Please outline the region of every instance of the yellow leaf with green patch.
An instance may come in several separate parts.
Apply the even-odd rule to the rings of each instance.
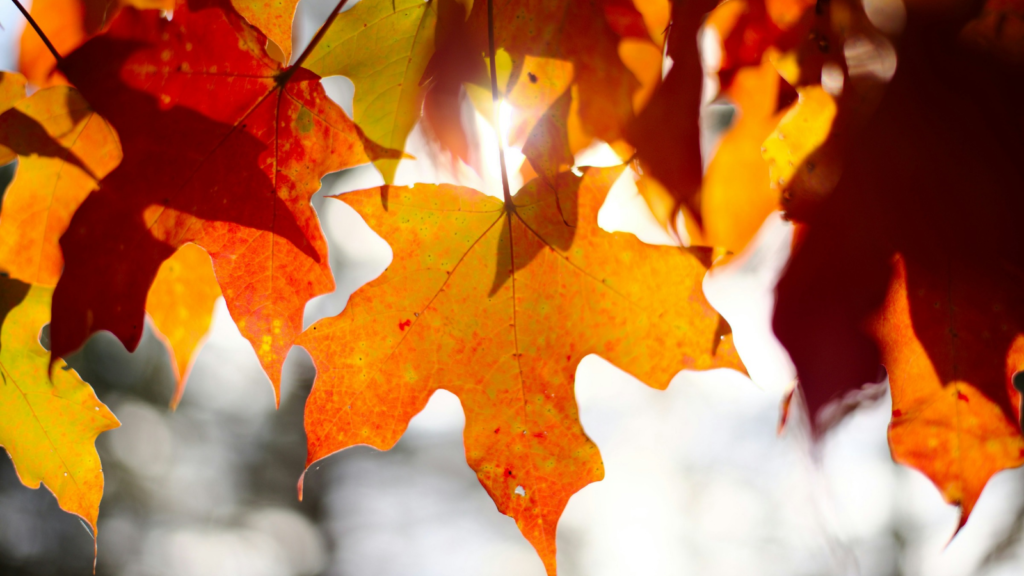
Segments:
[[[419,118],[423,94],[420,81],[434,50],[434,34],[437,16],[434,3],[417,0],[364,0],[338,16],[303,65],[321,76],[344,75],[355,84],[353,118],[368,138],[386,149],[404,150],[406,138]],[[374,161],[387,183],[392,181],[400,158],[383,158]]]
[[[3,320],[0,333],[0,443],[11,456],[19,478],[27,487],[38,488],[41,482],[55,495],[61,508],[85,519],[95,535],[99,504],[103,493],[103,473],[95,445],[96,438],[102,432],[119,426],[117,419],[96,396],[91,387],[61,360],[57,360],[49,374],[51,355],[40,343],[40,333],[49,320],[53,288],[33,286],[8,278],[0,278],[0,314]]]

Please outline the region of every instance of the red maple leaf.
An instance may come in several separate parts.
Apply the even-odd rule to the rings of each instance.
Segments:
[[[922,25],[930,16],[911,10],[901,44],[898,68],[874,114],[855,134],[846,134],[843,174],[834,192],[807,214],[808,230],[778,287],[774,327],[797,366],[800,384],[812,412],[827,415],[823,408],[880,377],[879,364],[887,369],[894,403],[889,438],[894,460],[918,468],[934,481],[949,502],[962,505],[964,523],[986,482],[997,471],[1024,463],[1024,441],[1019,430],[1020,396],[1011,383],[1013,374],[1024,367],[1024,301],[1019,290],[1024,271],[1018,220],[1024,209],[1024,137],[1024,120],[1018,107],[1024,88],[1022,69],[958,41],[955,24],[938,33]]]
[[[133,350],[142,334],[146,295],[160,265],[181,245],[192,241],[208,250],[230,312],[277,388],[281,366],[294,337],[301,331],[303,307],[310,298],[333,289],[324,239],[309,200],[324,174],[369,161],[358,129],[325,94],[317,76],[297,66],[283,68],[265,53],[266,38],[243,20],[225,0],[180,1],[170,22],[155,13],[124,9],[107,33],[90,41],[66,59],[60,68],[117,131],[125,151],[123,162],[81,206],[61,240],[66,266],[54,296],[52,336],[55,358],[76,350],[93,331],[108,329]]]

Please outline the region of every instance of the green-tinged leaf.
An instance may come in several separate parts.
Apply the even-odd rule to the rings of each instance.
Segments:
[[[386,148],[403,150],[406,138],[419,118],[423,91],[419,82],[434,50],[434,34],[437,15],[434,3],[417,0],[364,0],[353,8],[339,15],[305,62],[305,67],[321,76],[343,75],[351,79],[355,86],[353,118],[369,139]],[[399,158],[387,158],[374,161],[387,183],[392,182]]]
[[[0,420],[0,444],[9,452],[21,482],[32,489],[43,483],[55,495],[61,508],[84,518],[95,534],[99,505],[103,492],[103,474],[94,443],[101,432],[118,427],[119,423],[106,406],[98,400],[91,387],[60,359],[48,375],[51,355],[39,342],[41,329],[50,321],[50,308],[53,289],[30,285],[8,278],[0,278],[0,315],[3,319],[0,334],[0,404],[3,408]]]

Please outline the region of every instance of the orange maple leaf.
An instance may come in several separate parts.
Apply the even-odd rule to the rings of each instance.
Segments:
[[[923,266],[908,272],[906,260],[898,256],[894,262],[894,274],[883,306],[867,326],[881,348],[881,359],[888,371],[892,385],[892,420],[889,427],[890,448],[895,461],[919,469],[934,481],[947,501],[962,505],[961,525],[966,522],[988,479],[1002,469],[1024,465],[1024,441],[1016,417],[1020,409],[1020,394],[1012,387],[1012,374],[1024,367],[1024,327],[1021,323],[1019,287],[1015,282],[991,278],[991,272],[960,261],[951,262],[950,269],[937,274]]]
[[[597,227],[597,212],[623,167],[586,170],[582,178],[566,172],[551,180],[533,179],[507,204],[468,188],[428,185],[391,189],[388,211],[382,207],[379,188],[341,195],[395,250],[395,259],[381,277],[355,293],[341,315],[315,323],[296,341],[311,353],[319,373],[306,405],[307,465],[356,443],[390,449],[436,389],[445,388],[460,398],[467,420],[464,434],[467,460],[501,511],[514,518],[523,534],[535,546],[550,574],[555,572],[555,527],[570,495],[604,475],[597,447],[586,437],[579,422],[573,387],[576,366],[587,354],[598,354],[655,388],[664,389],[679,369],[743,368],[729,336],[719,336],[720,317],[705,300],[700,286],[707,266],[684,248],[646,246],[630,234],[604,232]]]

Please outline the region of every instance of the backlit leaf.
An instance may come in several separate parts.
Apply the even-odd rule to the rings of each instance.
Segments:
[[[1024,172],[1020,160],[1024,155],[1019,102],[1024,90],[1024,74],[1004,61],[912,25],[935,17],[926,7],[924,13],[908,12],[908,28],[901,40],[898,66],[874,112],[856,132],[843,134],[843,171],[835,188],[806,217],[807,230],[778,286],[774,328],[796,365],[802,391],[821,431],[831,423],[830,408],[853,394],[866,382],[880,381],[879,364],[887,369],[894,407],[889,439],[893,457],[926,473],[950,502],[960,504],[965,522],[990,475],[1021,463],[1020,395],[1010,382],[1013,373],[1024,368],[1021,346],[1024,306],[1019,287],[1024,258],[1019,239],[1019,215],[1024,212]]]
[[[94,443],[101,432],[118,427],[120,423],[76,372],[57,358],[50,373],[51,355],[39,342],[40,332],[50,319],[51,288],[28,285],[13,279],[0,278],[0,375],[0,404],[3,408],[3,416],[0,420],[0,443],[10,454],[21,482],[31,488],[38,488],[41,482],[55,495],[61,508],[83,518],[96,535],[98,510],[103,491],[103,474]]]
[[[604,232],[596,226],[598,210],[622,168],[586,169],[582,178],[566,172],[553,179],[554,190],[541,179],[532,180],[514,198],[515,209],[507,212],[502,202],[465,187],[425,185],[390,190],[389,210],[383,210],[377,188],[340,196],[394,247],[395,259],[382,276],[354,294],[341,315],[315,323],[298,341],[312,356],[319,372],[306,406],[307,464],[358,443],[390,449],[436,389],[445,388],[459,397],[466,415],[465,440],[467,460],[501,512],[511,516],[542,558],[550,575],[555,573],[555,527],[570,495],[604,476],[599,452],[580,427],[573,388],[577,365],[587,354],[598,354],[653,387],[663,390],[680,369],[742,368],[729,336],[718,337],[719,318],[700,291],[706,265],[683,248],[646,246],[630,234]]]
[[[221,292],[213,271],[210,257],[202,248],[194,244],[184,244],[168,259],[162,263],[149,290],[145,306],[155,328],[156,335],[167,347],[176,379],[176,388],[171,400],[172,410],[180,402],[191,367],[210,328],[215,303]]]
[[[762,156],[762,145],[778,123],[781,116],[777,111],[777,96],[781,79],[773,66],[767,60],[759,66],[749,66],[738,71],[726,92],[736,107],[733,123],[722,137],[707,168],[701,188],[701,210],[705,243],[739,253],[755,235],[768,215],[779,207],[779,192],[773,189],[769,180],[769,166]]]
[[[369,139],[387,148],[403,150],[406,138],[419,118],[424,92],[419,82],[434,51],[434,34],[437,16],[436,1],[410,0],[363,0],[351,9],[340,14],[310,55],[304,66],[321,76],[343,75],[351,79],[355,86],[353,109],[354,119]],[[386,182],[392,182],[399,158],[383,158],[375,161]]]
[[[594,138],[611,143],[620,142],[634,114],[632,101],[642,85],[618,55],[620,43],[626,37],[655,46],[648,36],[643,17],[631,3],[618,0],[556,1],[526,0],[499,0],[494,3],[494,32],[500,96],[509,96],[522,86],[528,91],[545,94],[540,98],[524,97],[526,104],[512,124],[535,125],[546,110],[534,104],[543,101],[553,103],[564,93],[571,79],[572,103],[569,123],[576,122],[583,138],[574,151],[590,144]],[[475,86],[480,97],[472,99],[486,119],[491,120],[489,75],[482,61],[488,54],[487,2],[475,2],[466,23],[439,28],[437,54],[428,69],[432,95],[437,92],[444,96],[443,103],[452,109],[445,112],[437,109],[441,104],[428,102],[437,132],[462,130],[461,126],[436,126],[442,122],[457,122],[459,99],[454,97],[464,83],[471,92]],[[503,83],[502,53],[509,59],[508,84]]]
[[[1020,395],[1010,383],[1015,372],[1024,368],[1024,327],[1020,323],[1020,298],[1018,285],[992,283],[985,272],[955,261],[949,270],[932,276],[925,268],[908,275],[903,258],[896,258],[888,295],[878,315],[868,325],[880,348],[882,361],[888,370],[892,385],[893,405],[889,436],[894,460],[922,471],[934,480],[947,501],[962,505],[961,525],[966,522],[987,481],[997,472],[1024,464],[1024,440],[1019,427]],[[1000,355],[1006,356],[1003,363],[987,361]]]
[[[65,86],[54,86],[36,92],[0,116],[0,143],[17,154],[19,162],[14,178],[3,198],[3,211],[0,220],[0,268],[11,277],[36,285],[51,287],[56,286],[64,264],[58,240],[67,228],[73,214],[89,194],[98,187],[98,182],[117,166],[122,156],[120,142],[112,127],[90,107],[75,89]]]
[[[230,313],[277,388],[284,357],[301,328],[304,305],[311,297],[331,291],[333,284],[319,223],[309,201],[324,174],[369,161],[358,128],[327,98],[317,76],[301,68],[284,69],[265,53],[266,40],[222,0],[179,3],[170,22],[153,13],[124,9],[105,35],[95,38],[65,59],[62,69],[119,134],[126,155],[121,164],[81,206],[60,242],[67,264],[54,294],[53,349],[58,356],[77,349],[93,331],[108,329],[132,350],[142,334],[146,296],[161,264],[185,243],[197,243],[209,252]]]

